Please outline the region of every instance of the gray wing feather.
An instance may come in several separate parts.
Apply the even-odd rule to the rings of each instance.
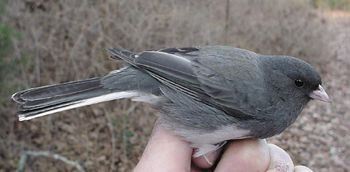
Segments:
[[[156,78],[169,87],[185,93],[195,99],[217,107],[230,115],[241,118],[251,118],[254,116],[240,106],[242,105],[232,104],[232,99],[237,99],[233,92],[234,90],[228,79],[224,78],[222,75],[207,67],[199,63],[193,55],[189,58],[185,55],[181,56],[177,54],[170,54],[162,52],[152,51],[148,51],[140,54],[135,60],[136,65],[140,66],[150,72],[152,76]]]
[[[116,71],[113,71],[101,79],[101,85],[105,88],[115,91],[121,91],[136,90],[144,93],[148,93],[156,95],[159,95],[160,93],[159,87],[160,83],[154,78],[144,71],[143,71],[132,66],[129,66]]]
[[[208,105],[199,101],[195,101],[182,92],[178,92],[174,90],[169,88],[170,87],[161,86],[161,90],[165,96],[171,100],[171,103],[164,103],[162,110],[165,118],[171,118],[165,121],[172,121],[168,125],[173,126],[172,129],[177,130],[179,125],[180,125],[191,130],[194,128],[210,130],[211,131],[219,128],[224,125],[229,125],[238,122],[234,117],[226,115],[223,111]]]
[[[195,82],[196,84],[196,76],[193,72],[191,68],[191,61],[183,57],[172,54],[164,53],[166,52],[152,51],[147,51],[142,53],[141,53],[138,58],[135,59],[135,63],[140,66],[142,66],[147,69],[153,72],[157,73],[161,73],[168,76],[173,76],[174,78],[172,79],[177,79],[185,81],[192,83]]]

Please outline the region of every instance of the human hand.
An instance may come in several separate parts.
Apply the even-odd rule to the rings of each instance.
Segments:
[[[144,171],[157,172],[185,172],[189,171],[194,172],[198,172],[205,168],[211,168],[214,162],[218,161],[214,170],[218,172],[228,171],[243,172],[249,171],[274,172],[312,172],[310,169],[304,166],[294,166],[294,165],[290,157],[284,150],[273,144],[267,144],[265,140],[250,139],[234,141],[229,144],[222,155],[219,160],[218,160],[221,150],[207,154],[205,159],[204,157],[192,158],[192,154],[193,150],[189,144],[165,129],[157,126],[154,130],[152,135],[140,160],[134,170],[136,172]]]

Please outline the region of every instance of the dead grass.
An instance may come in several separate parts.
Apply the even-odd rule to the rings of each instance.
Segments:
[[[10,59],[14,58],[18,59],[29,58],[32,64],[27,67],[23,67],[12,82],[20,83],[18,87],[31,87],[103,75],[109,71],[117,68],[118,64],[108,58],[104,48],[113,47],[122,47],[136,51],[158,48],[214,44],[225,44],[249,49],[266,54],[287,54],[303,58],[321,68],[325,64],[334,56],[328,45],[328,40],[333,36],[329,34],[327,22],[301,0],[266,0],[230,0],[228,9],[226,0],[211,1],[207,0],[195,0],[191,1],[179,0],[150,0],[146,2],[141,0],[129,0],[75,1],[65,0],[56,2],[41,0],[15,0],[7,2],[6,15],[0,16],[1,20],[21,33],[21,38],[13,40],[13,52],[4,58]],[[78,161],[86,171],[130,171],[137,161],[146,143],[155,119],[154,112],[147,106],[126,101],[118,101],[62,113],[26,122],[17,122],[14,105],[9,103],[1,107],[0,128],[0,171],[15,171],[23,150],[48,151],[67,157],[73,161]],[[26,164],[26,171],[70,171],[74,169],[51,159],[43,158],[30,158]],[[315,158],[312,154],[307,157],[300,157],[297,151],[285,146],[297,161],[309,165],[316,171],[325,171],[334,167],[335,163],[324,164],[314,163],[308,164],[308,160]],[[282,139],[289,139],[292,144],[298,144],[296,138],[308,135],[308,131],[302,131],[299,136],[292,135]]]

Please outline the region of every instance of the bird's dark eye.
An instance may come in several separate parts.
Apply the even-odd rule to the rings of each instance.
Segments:
[[[295,79],[295,84],[297,87],[301,87],[305,84],[304,83],[302,80],[298,79],[296,81]]]

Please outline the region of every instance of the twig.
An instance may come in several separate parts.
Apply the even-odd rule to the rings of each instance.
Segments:
[[[85,172],[84,168],[76,161],[69,160],[69,159],[61,155],[57,154],[47,151],[23,151],[21,155],[17,170],[17,172],[24,172],[25,165],[28,158],[28,156],[39,157],[41,156],[56,159],[54,160],[59,160],[71,166],[75,167],[78,171],[83,172]]]
[[[228,39],[228,29],[229,25],[230,11],[230,0],[226,0],[226,4],[225,15],[225,22],[224,35],[224,39],[226,45],[228,42],[227,37]]]
[[[128,115],[135,110],[136,106],[137,108],[138,103],[132,103],[130,107],[127,109],[126,114],[127,115]]]
[[[41,78],[40,72],[41,74],[40,69],[40,60],[38,46],[38,37],[37,32],[33,29],[31,29],[31,32],[34,40],[35,56],[35,73],[38,83],[42,82],[41,81],[41,79],[40,76]]]
[[[115,150],[116,152],[115,147],[116,143],[115,143],[116,141],[114,128],[111,117],[110,118],[109,113],[105,113],[106,118],[108,123],[107,124],[108,127],[110,131],[111,135],[112,152],[110,153],[112,153],[111,162],[111,171],[115,171]]]

